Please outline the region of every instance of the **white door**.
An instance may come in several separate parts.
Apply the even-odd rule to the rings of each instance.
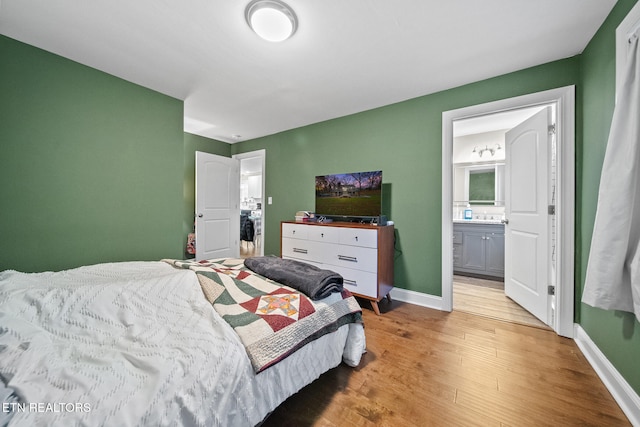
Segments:
[[[235,257],[239,257],[240,216],[239,207],[240,166],[238,160],[201,152],[196,152],[196,213],[196,260]]]
[[[548,288],[550,275],[549,240],[549,220],[548,205],[551,140],[548,127],[551,122],[551,108],[547,107],[506,133],[505,140],[506,170],[505,189],[506,193],[505,208],[505,294],[545,323],[550,324]]]

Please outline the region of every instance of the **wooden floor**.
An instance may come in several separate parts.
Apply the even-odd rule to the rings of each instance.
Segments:
[[[504,290],[504,282],[500,282],[478,278],[454,275],[453,290],[453,309],[500,320],[526,325],[543,328],[549,328],[545,324],[505,295]]]
[[[560,337],[552,331],[505,322],[457,311],[448,313],[399,302],[380,302],[382,316],[375,316],[367,302],[362,301],[368,350],[358,368],[350,368],[343,365],[333,369],[283,403],[264,423],[263,427],[288,426],[607,426],[629,426],[629,422],[572,340]]]
[[[253,242],[241,241],[240,248],[240,257],[244,259],[249,257],[258,256],[260,253],[260,241],[261,240],[257,239]]]

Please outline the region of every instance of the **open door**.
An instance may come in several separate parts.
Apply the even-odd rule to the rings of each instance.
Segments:
[[[506,133],[505,138],[506,171],[505,186],[506,195],[505,210],[505,294],[548,325],[552,316],[548,290],[550,284],[549,229],[549,187],[551,142],[550,129],[552,109],[547,107]]]
[[[220,258],[239,257],[239,236],[240,222],[239,199],[240,173],[239,160],[196,151],[196,203],[196,260]]]

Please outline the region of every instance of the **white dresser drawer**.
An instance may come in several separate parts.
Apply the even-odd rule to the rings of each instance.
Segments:
[[[353,293],[374,298],[377,298],[377,275],[374,273],[336,266],[325,266],[322,268],[333,270],[342,276],[344,280],[344,288]]]
[[[359,296],[370,300],[374,312],[380,316],[378,302],[386,296],[393,287],[394,225],[377,227],[358,224],[337,223],[319,224],[292,222],[283,222],[281,226],[281,257],[299,261],[328,270],[332,270],[344,276],[344,288]]]
[[[282,238],[308,239],[308,231],[310,227],[306,225],[300,224],[295,224],[284,223],[282,226]]]
[[[335,227],[317,226],[309,226],[308,235],[309,240],[319,241],[323,242],[332,243],[340,243],[340,229]]]
[[[322,260],[324,264],[330,265],[334,265],[352,269],[377,273],[377,258],[378,254],[376,249],[353,246],[330,244],[324,244],[322,252]]]
[[[339,243],[343,245],[348,245],[372,248],[378,248],[378,235],[376,230],[370,230],[358,228],[340,228],[340,239]]]
[[[288,257],[297,259],[314,261],[320,263],[323,251],[318,247],[323,244],[317,242],[292,238],[282,238],[282,257]]]

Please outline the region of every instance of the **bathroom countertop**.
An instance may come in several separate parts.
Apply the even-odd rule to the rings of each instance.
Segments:
[[[501,219],[486,219],[488,220],[480,219],[473,219],[469,220],[461,219],[453,219],[453,222],[456,223],[477,224],[502,224]]]

